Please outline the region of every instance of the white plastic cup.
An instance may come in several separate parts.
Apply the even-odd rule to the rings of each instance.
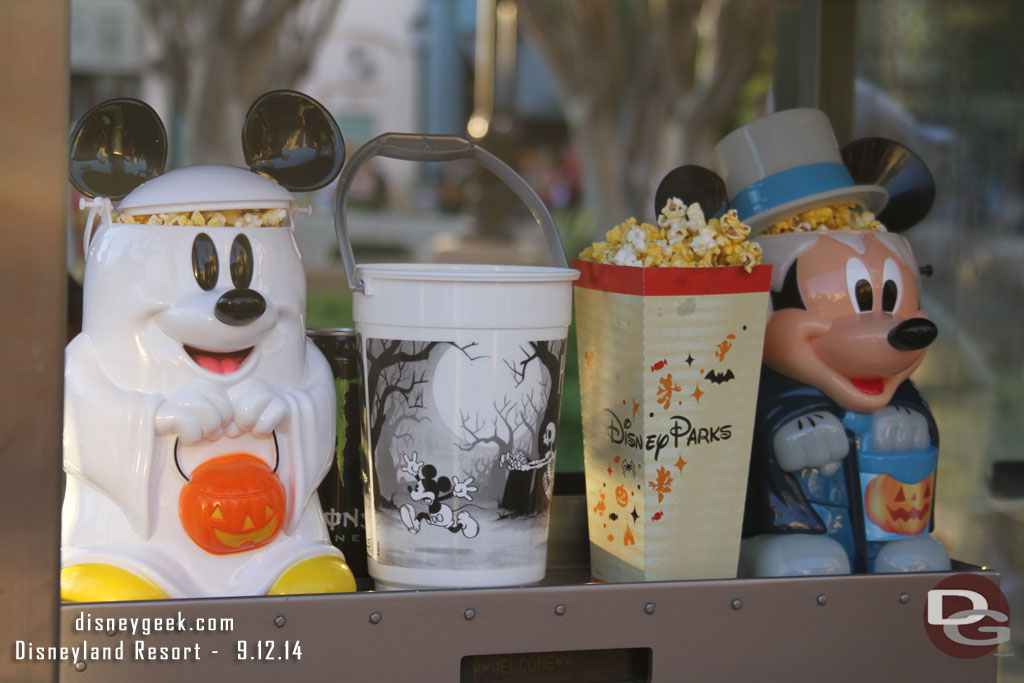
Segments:
[[[364,425],[368,456],[365,493],[368,569],[378,589],[465,588],[532,584],[544,578],[567,330],[571,319],[572,283],[580,273],[567,267],[418,264],[354,265],[344,212],[347,193],[358,166],[374,155],[427,161],[472,157],[501,177],[526,203],[545,230],[557,262],[566,263],[556,229],[540,199],[511,169],[472,143],[453,137],[391,135],[373,140],[355,154],[340,178],[335,217],[341,250],[354,300],[354,320],[360,343],[366,404]]]

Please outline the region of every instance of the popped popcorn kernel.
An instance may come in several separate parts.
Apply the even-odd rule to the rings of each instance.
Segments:
[[[287,218],[287,211],[281,208],[275,209],[265,210],[263,214],[265,225],[273,227],[279,227]]]
[[[763,232],[766,234],[778,234],[815,231],[838,231],[865,230],[877,232],[887,232],[885,226],[876,220],[875,214],[851,204],[840,204],[832,206],[819,207],[797,214],[777,223]]]
[[[114,222],[124,224],[164,225],[169,226],[195,226],[218,227],[228,226],[241,227],[278,227],[288,224],[289,213],[285,208],[272,209],[201,211],[133,215],[115,211],[112,216]]]
[[[758,245],[747,240],[751,228],[740,221],[733,209],[720,218],[706,219],[698,203],[687,205],[681,198],[669,198],[654,224],[638,222],[636,218],[630,218],[606,232],[605,241],[592,243],[580,253],[579,259],[600,263],[649,267],[694,267],[739,266],[749,272],[761,262],[762,253]]]

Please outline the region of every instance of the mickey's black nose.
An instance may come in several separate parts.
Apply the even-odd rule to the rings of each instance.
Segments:
[[[936,325],[929,320],[922,318],[914,318],[904,321],[891,330],[888,336],[888,343],[897,350],[910,351],[923,349],[933,342],[938,332]]]
[[[220,297],[215,306],[215,315],[217,319],[226,324],[236,326],[241,326],[251,323],[263,314],[266,309],[266,301],[259,293],[251,289],[243,288],[237,288],[227,292]]]

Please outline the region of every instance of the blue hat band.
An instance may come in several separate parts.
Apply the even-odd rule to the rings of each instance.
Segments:
[[[738,216],[742,221],[760,213],[789,202],[820,193],[855,185],[849,172],[843,164],[830,162],[813,164],[789,169],[766,177],[744,188],[730,202],[730,207],[737,210]]]

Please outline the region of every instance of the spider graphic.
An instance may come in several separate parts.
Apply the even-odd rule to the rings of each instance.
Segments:
[[[623,460],[622,465],[622,472],[624,477],[628,473],[632,474],[633,478],[636,479],[636,466],[634,461],[628,460]]]

